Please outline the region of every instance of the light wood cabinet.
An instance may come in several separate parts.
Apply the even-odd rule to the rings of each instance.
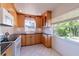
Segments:
[[[21,43],[22,46],[27,46],[36,44],[40,44],[40,43],[44,45],[48,48],[51,48],[51,44],[52,40],[51,36],[48,35],[42,36],[42,34],[37,34],[33,35],[35,34],[31,35],[33,34],[29,34],[27,35],[20,35],[22,36]]]
[[[41,43],[42,34],[37,34],[35,35],[36,37],[35,41],[36,43],[37,44]]]
[[[5,56],[13,56],[13,51],[12,46],[11,46],[7,49],[6,50],[2,55]]]
[[[42,28],[43,22],[42,21],[42,17],[37,17],[35,18],[36,24],[37,29],[38,28]]]
[[[42,34],[27,34],[25,35],[21,35],[21,45],[23,46],[27,46],[36,44],[40,43],[41,35]]]
[[[26,40],[25,37],[26,39],[25,35],[21,35],[21,45],[24,46],[26,45]]]
[[[32,40],[31,35],[25,35],[26,43],[26,45],[31,45],[32,41],[30,40]]]
[[[12,48],[10,48],[12,47],[8,48],[6,52],[6,56],[12,56],[13,52],[12,54]]]
[[[42,44],[46,46],[47,48],[51,48],[52,43],[51,45],[52,40],[51,36],[46,35],[42,37],[44,38],[41,40]]]
[[[52,11],[48,11],[47,10],[46,15],[47,20],[51,20],[52,18]]]
[[[40,42],[44,45],[45,41],[45,38],[42,34]]]
[[[36,35],[31,35],[31,42],[32,46],[34,44],[36,44]]]
[[[23,15],[18,14],[17,19],[18,19],[17,22],[17,27],[24,27],[25,21],[25,16]]]

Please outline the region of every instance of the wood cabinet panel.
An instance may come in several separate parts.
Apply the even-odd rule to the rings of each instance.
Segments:
[[[37,29],[38,28],[42,28],[42,22],[43,24],[42,19],[42,17],[37,17],[35,18],[36,24]]]
[[[47,47],[47,48],[51,48],[52,43],[51,45],[52,40],[51,36],[45,35],[45,38],[43,35],[43,40],[42,38],[41,43]]]
[[[6,52],[6,56],[12,56],[13,52],[12,53],[12,49],[13,48],[9,47]]]
[[[13,50],[11,45],[10,47],[6,49],[6,51],[1,55],[6,56],[13,56]]]
[[[19,15],[18,13],[17,20],[17,27],[24,27],[25,21],[25,16],[23,15]]]
[[[21,35],[22,39],[21,40],[21,45],[23,46],[27,46],[37,44],[41,43],[40,38],[41,40],[41,34],[35,34],[31,35],[30,34],[26,35]]]
[[[36,44],[42,43],[41,42],[41,34],[37,34],[35,35],[36,39],[35,40]]]
[[[51,44],[52,40],[51,36],[46,35],[44,36],[41,34],[36,34],[34,35],[21,35],[22,37],[21,42],[22,46],[27,46],[36,44],[40,44],[40,43],[44,45],[48,48],[52,48],[51,47],[52,42]]]
[[[31,35],[31,44],[36,44],[36,35]]]
[[[30,35],[26,35],[25,37],[26,41],[26,45],[31,45],[31,36]]]
[[[41,37],[40,41],[44,46],[45,40],[45,38],[42,34]]]
[[[25,35],[21,35],[21,45],[24,46],[26,45],[26,42]]]

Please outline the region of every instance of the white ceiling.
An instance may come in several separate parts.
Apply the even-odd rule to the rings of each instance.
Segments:
[[[60,3],[16,3],[14,4],[17,11],[27,14],[37,15],[41,15],[43,13],[47,10],[49,10],[53,11],[54,15],[54,16],[58,16],[62,14],[72,10],[72,9],[79,8],[79,4],[77,3],[73,3],[75,4],[71,3],[67,4],[69,3],[62,3],[64,4]]]
[[[47,10],[52,10],[60,4],[58,4],[46,3],[16,3],[15,6],[18,12],[19,11],[20,11],[24,13],[36,15],[40,15],[46,11]]]

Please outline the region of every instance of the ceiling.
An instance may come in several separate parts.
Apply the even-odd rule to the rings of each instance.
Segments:
[[[52,10],[60,4],[58,4],[46,3],[17,3],[16,2],[15,7],[17,10],[17,11],[22,12],[28,14],[36,15],[40,15],[46,11],[47,10]]]
[[[77,3],[15,3],[14,5],[17,11],[20,12],[27,14],[36,15],[40,15],[46,11],[46,10],[50,10],[53,11],[54,15],[54,16],[58,16],[62,14],[72,10],[72,9],[79,8],[79,4]]]

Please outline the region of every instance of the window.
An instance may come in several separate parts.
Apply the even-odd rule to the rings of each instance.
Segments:
[[[26,18],[25,21],[25,31],[34,31],[36,28],[36,21],[32,18]]]
[[[71,21],[66,21],[54,24],[54,35],[58,37],[64,38],[72,40],[79,40],[79,20],[69,20]]]

